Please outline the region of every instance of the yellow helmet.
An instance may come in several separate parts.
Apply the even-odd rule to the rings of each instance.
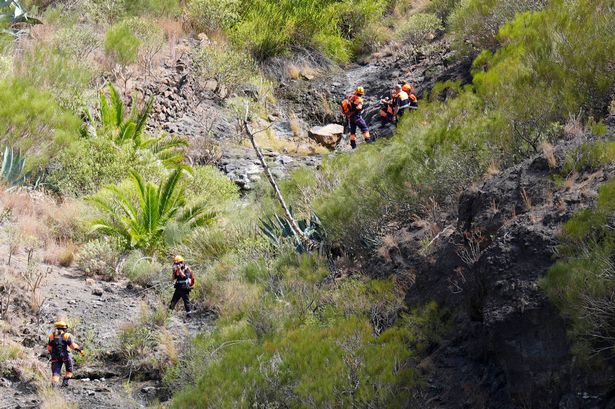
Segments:
[[[174,258],[174,262],[177,263],[183,262],[186,260],[180,255],[176,255]]]
[[[360,86],[356,89],[356,94],[359,95],[364,95],[365,93],[364,87]]]
[[[53,323],[54,327],[60,329],[67,329],[68,327],[67,323],[63,321],[58,321]]]

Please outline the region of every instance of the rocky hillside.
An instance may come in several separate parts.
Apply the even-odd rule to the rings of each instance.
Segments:
[[[557,257],[562,225],[581,209],[595,206],[599,187],[615,175],[614,162],[598,167],[587,166],[561,183],[555,182],[567,159],[579,152],[579,147],[596,140],[592,135],[586,135],[528,159],[512,168],[496,172],[462,193],[454,213],[436,212],[433,219],[415,223],[394,233],[381,258],[370,263],[372,274],[391,274],[412,277],[412,286],[406,295],[406,302],[412,307],[435,299],[452,313],[455,328],[439,344],[433,345],[428,356],[418,364],[425,378],[425,407],[434,408],[584,408],[612,406],[611,387],[615,374],[610,366],[603,371],[597,372],[581,363],[573,355],[567,335],[568,324],[546,296],[540,282]],[[434,224],[441,228],[441,232],[425,245]],[[607,137],[613,138],[615,127],[610,127]]]
[[[347,408],[436,409],[604,409],[615,407],[613,383],[615,252],[615,23],[610,2],[603,0],[546,1],[414,0],[13,0],[0,3],[0,331],[0,408],[122,408],[143,407],[225,409]],[[87,354],[78,357],[71,388],[52,388],[44,344],[54,321],[65,319]],[[376,141],[350,149],[339,104],[360,85],[366,89],[364,116]],[[413,84],[420,107],[381,130],[377,119],[380,99],[403,80]],[[170,269],[179,254],[197,274],[190,296],[194,314],[168,308],[174,290]],[[267,177],[255,145],[271,171]]]

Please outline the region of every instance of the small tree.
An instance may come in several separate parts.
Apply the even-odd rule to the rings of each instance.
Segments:
[[[180,183],[184,171],[178,168],[164,181],[157,186],[149,182],[145,182],[141,175],[133,171],[131,175],[136,194],[116,186],[108,186],[105,192],[89,199],[103,214],[102,218],[93,221],[92,231],[119,238],[126,249],[140,249],[151,255],[164,246],[164,235],[166,228],[173,223],[183,225],[192,228],[208,224],[214,219],[215,214],[198,205],[191,207],[186,206],[184,191]]]
[[[115,75],[124,81],[124,87],[126,87],[127,83],[130,78],[128,66],[135,63],[138,58],[139,47],[141,46],[141,40],[135,35],[131,31],[127,24],[120,22],[110,27],[105,35],[104,46],[106,55],[111,58],[112,63],[115,65],[114,69]]]

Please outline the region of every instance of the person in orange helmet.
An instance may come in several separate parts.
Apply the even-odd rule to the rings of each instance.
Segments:
[[[69,387],[69,381],[73,376],[74,362],[69,350],[75,351],[81,354],[83,354],[79,345],[74,341],[72,336],[68,331],[68,326],[65,322],[60,320],[54,323],[54,329],[49,335],[47,347],[51,360],[51,372],[52,370],[51,387],[58,387],[63,365],[65,368],[65,374],[61,386],[64,387]]]
[[[359,86],[352,95],[347,98],[342,104],[342,108],[347,119],[350,129],[350,142],[352,149],[356,149],[356,132],[358,127],[362,131],[363,137],[366,143],[371,143],[371,140],[368,126],[363,116],[364,100],[363,98],[365,91],[363,87]]]
[[[191,268],[185,263],[185,259],[181,255],[177,255],[174,257],[173,270],[173,278],[175,281],[174,286],[175,290],[170,303],[169,308],[170,310],[174,310],[179,300],[182,298],[187,318],[191,317],[192,311],[189,294],[194,284],[194,274]]]

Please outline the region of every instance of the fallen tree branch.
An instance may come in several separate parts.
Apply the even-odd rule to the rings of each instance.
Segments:
[[[268,166],[262,153],[258,147],[255,140],[255,135],[264,130],[254,132],[251,128],[248,120],[249,116],[249,107],[246,103],[245,110],[245,115],[242,121],[243,129],[254,149],[267,178],[274,190],[275,194],[283,209],[285,217],[294,233],[301,241],[306,251],[311,251],[314,247],[314,243],[302,231],[287,205],[279,187]]]

